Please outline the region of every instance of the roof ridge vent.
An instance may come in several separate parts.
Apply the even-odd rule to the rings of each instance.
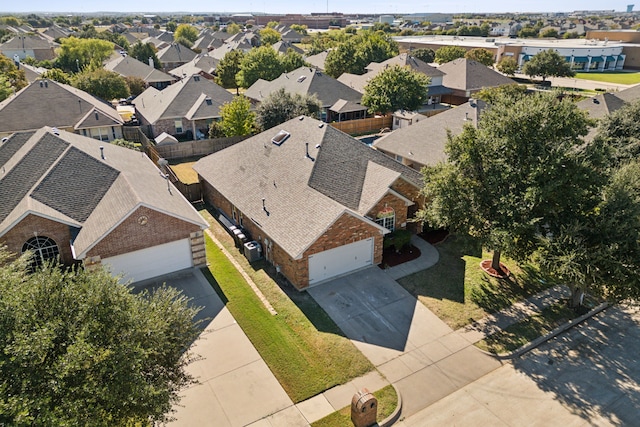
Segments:
[[[280,130],[271,140],[272,143],[278,146],[282,145],[282,144],[290,135],[290,133],[284,130]]]

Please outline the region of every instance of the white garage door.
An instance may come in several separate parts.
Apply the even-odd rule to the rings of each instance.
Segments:
[[[371,265],[373,261],[373,247],[374,239],[370,238],[311,255],[308,257],[309,267],[309,284],[312,285],[320,282],[357,269]]]
[[[191,267],[193,265],[189,238],[177,241],[168,243],[108,258],[102,259],[102,264],[108,267],[114,275],[124,273],[124,281],[130,280],[134,282],[158,276]]]

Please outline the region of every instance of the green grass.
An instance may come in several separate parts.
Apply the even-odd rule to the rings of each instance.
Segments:
[[[497,354],[501,354],[511,352],[519,348],[535,339],[548,333],[563,323],[576,317],[578,315],[564,303],[558,303],[551,306],[544,308],[540,313],[527,318],[520,322],[514,324],[474,344],[479,348],[486,351]]]
[[[631,85],[635,84],[640,83],[640,73],[634,72],[629,72],[611,71],[609,72],[598,72],[580,73],[576,73],[575,78],[602,82],[622,84]]]
[[[389,385],[378,391],[373,393],[373,394],[378,400],[377,422],[381,422],[393,413],[397,405],[398,398],[393,386]],[[350,416],[351,412],[351,407],[349,405],[321,419],[311,423],[311,427],[336,427],[353,426]]]
[[[452,236],[437,246],[440,256],[439,263],[428,269],[403,278],[398,281],[401,285],[451,327],[457,329],[482,318],[491,313],[501,310],[550,286],[540,278],[538,271],[531,266],[520,267],[513,261],[503,257],[502,261],[512,273],[508,279],[499,280],[488,276],[479,266],[482,259],[492,258],[490,253],[482,252],[480,248],[459,237]]]
[[[267,274],[266,264],[257,264],[258,270],[251,267],[233,244],[230,238],[205,210],[201,212],[210,222],[216,235],[244,268],[277,312],[275,316],[271,315],[240,274],[210,238],[206,237],[206,249],[209,266],[205,274],[228,308],[292,400],[297,403],[336,385],[345,383],[372,370],[373,366],[344,335],[338,327],[307,293],[281,287]]]

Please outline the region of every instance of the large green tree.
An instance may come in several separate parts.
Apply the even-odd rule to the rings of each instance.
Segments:
[[[102,67],[103,62],[113,53],[114,47],[113,43],[105,40],[95,39],[84,39],[73,37],[70,37],[61,39],[61,45],[58,51],[58,56],[55,61],[56,67],[64,71],[73,73],[82,71],[87,66],[94,68]]]
[[[255,128],[255,114],[251,110],[251,102],[244,96],[236,96],[232,101],[224,104],[220,110],[221,117],[220,126],[226,137],[251,135]]]
[[[198,39],[199,33],[198,29],[188,24],[180,24],[175,31],[174,35],[174,39],[184,38],[192,43],[192,44]]]
[[[582,216],[560,228],[559,232],[544,239],[540,256],[540,263],[558,282],[568,285],[572,291],[571,306],[576,307],[581,306],[585,292],[615,302],[640,300],[640,163],[634,161],[616,170],[607,186],[603,190],[600,202],[593,210],[585,212]]]
[[[626,105],[625,105],[602,119],[599,125],[596,137],[609,147],[614,165],[618,165],[640,158],[640,100]]]
[[[262,130],[266,130],[285,122],[286,121],[302,115],[317,117],[321,109],[321,104],[315,95],[308,95],[292,94],[286,91],[282,88],[268,96],[258,107],[256,113],[256,124]]]
[[[308,65],[302,56],[291,48],[288,48],[285,54],[280,56],[280,59],[284,73],[289,72],[294,70],[303,66],[308,66]]]
[[[497,65],[497,70],[509,76],[514,76],[518,68],[517,62],[512,56],[507,56],[500,60],[500,61]]]
[[[276,30],[272,28],[267,27],[260,30],[259,31],[260,38],[263,45],[270,46],[277,42],[281,40],[281,34]]]
[[[504,253],[517,260],[527,259],[537,247],[539,236],[558,235],[562,228],[596,206],[599,189],[606,178],[601,144],[584,142],[582,138],[586,134],[591,123],[586,114],[569,101],[559,101],[554,93],[496,97],[492,106],[483,110],[477,128],[468,123],[460,134],[449,138],[446,148],[448,159],[445,163],[423,169],[425,180],[424,194],[430,202],[418,216],[435,226],[449,226],[455,231],[471,235],[477,238],[489,249],[495,251],[491,266],[500,272],[500,254]]]
[[[130,90],[124,77],[114,72],[101,68],[94,70],[88,69],[75,75],[72,79],[73,86],[77,88],[93,95],[106,101],[123,98],[127,98],[130,94]]]
[[[433,49],[427,48],[420,48],[410,51],[410,55],[416,58],[421,60],[426,63],[430,63],[434,62],[435,58],[435,52]]]
[[[475,61],[490,67],[494,64],[494,55],[490,50],[482,48],[475,48],[466,52],[464,56],[467,59]]]
[[[382,62],[398,54],[398,46],[396,42],[392,40],[390,36],[381,32],[365,31],[347,39],[338,45],[329,52],[325,61],[325,69],[326,73],[335,78],[346,72],[359,75],[364,74],[366,66],[373,62]]]
[[[368,82],[364,89],[364,94],[362,98],[362,105],[367,106],[370,113],[380,113],[384,114],[398,110],[414,110],[424,104],[428,98],[427,94],[430,81],[429,77],[423,74],[412,70],[411,68],[395,65],[382,71]]]
[[[71,84],[71,77],[69,74],[58,68],[53,68],[45,71],[41,76],[42,79],[49,79],[60,83],[67,84]]]
[[[274,49],[269,46],[260,46],[262,47],[253,48],[245,54],[240,63],[240,70],[236,77],[238,85],[245,88],[249,87],[259,79],[263,79],[269,81],[273,80],[280,76],[283,72],[283,68],[278,54]]]
[[[571,68],[570,64],[557,51],[550,49],[538,53],[525,63],[523,67],[522,72],[532,78],[537,76],[541,77],[545,82],[547,77],[571,77],[575,75],[575,73]]]
[[[149,58],[152,58],[154,68],[161,69],[162,65],[156,54],[156,50],[155,46],[151,43],[143,43],[139,41],[130,47],[128,53],[129,55],[146,64],[150,63],[149,62]]]
[[[443,46],[436,50],[435,55],[435,62],[439,64],[447,63],[456,59],[465,57],[466,51],[463,47],[453,46]]]
[[[215,80],[217,84],[227,89],[235,88],[238,94],[239,83],[236,77],[240,70],[241,64],[244,54],[242,50],[231,50],[225,54],[225,56],[221,59],[216,68],[216,75]]]
[[[190,354],[184,352],[197,337],[198,331],[193,321],[197,311],[189,306],[187,299],[171,288],[162,288],[153,293],[134,294],[105,271],[88,272],[81,269],[67,270],[52,264],[29,274],[27,257],[13,258],[3,246],[0,250],[0,424],[15,426],[130,426],[165,420],[172,406],[179,401],[178,391],[194,381],[184,370]]]
[[[10,91],[17,91],[27,86],[29,81],[26,78],[24,70],[18,68],[12,59],[10,59],[2,54],[0,54],[0,77],[3,77],[6,86],[10,88]]]

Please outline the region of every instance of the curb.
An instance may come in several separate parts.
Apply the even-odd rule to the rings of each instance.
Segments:
[[[545,335],[537,338],[510,353],[495,354],[479,349],[485,353],[493,356],[499,359],[511,359],[522,356],[525,353],[550,340],[558,335],[592,317],[611,306],[606,302],[599,305],[587,313],[567,322]]]
[[[402,398],[400,392],[397,387],[393,384],[391,384],[396,392],[398,400],[396,408],[391,415],[390,415],[385,419],[381,421],[378,425],[380,427],[388,427],[394,424],[399,418],[401,413],[402,407]]]

